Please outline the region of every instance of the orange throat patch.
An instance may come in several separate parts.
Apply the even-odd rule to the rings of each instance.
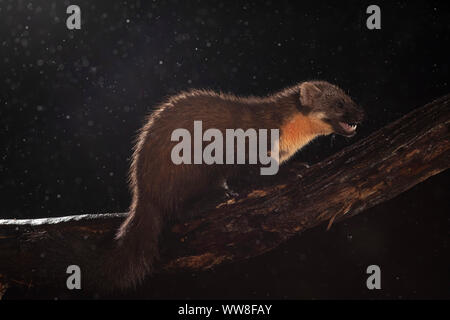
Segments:
[[[281,134],[280,139],[280,163],[281,163],[287,160],[300,149],[317,137],[321,135],[327,135],[333,133],[332,127],[327,123],[322,120],[323,114],[313,114],[306,116],[300,113],[296,113],[289,121],[282,125],[280,129]]]

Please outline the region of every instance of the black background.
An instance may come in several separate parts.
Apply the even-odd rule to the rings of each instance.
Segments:
[[[366,8],[372,2],[360,1],[100,1],[76,1],[81,9],[82,29],[71,31],[65,27],[67,1],[32,1],[0,0],[0,125],[1,129],[0,190],[2,202],[0,218],[31,218],[89,213],[126,211],[130,200],[126,179],[133,139],[146,114],[167,96],[188,88],[209,88],[242,95],[264,95],[304,80],[321,79],[336,83],[347,91],[366,110],[368,117],[355,139],[323,137],[306,148],[293,161],[315,162],[367,135],[415,108],[449,92],[449,37],[450,5],[442,1],[405,1],[375,2],[381,7],[382,30],[366,29]],[[241,263],[222,267],[210,272],[154,278],[152,294],[147,290],[136,293],[136,297],[177,298],[450,298],[448,172],[432,178],[397,198],[325,231],[324,227],[311,230],[263,256]],[[365,286],[365,267],[376,263],[382,267],[382,290],[370,293]],[[16,297],[33,296],[30,292],[19,292]]]

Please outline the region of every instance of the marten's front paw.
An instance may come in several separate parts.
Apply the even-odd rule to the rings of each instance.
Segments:
[[[239,193],[233,191],[229,189],[225,191],[225,194],[227,198],[234,198],[239,196]]]
[[[229,187],[226,181],[224,181],[223,186],[225,190],[225,194],[227,198],[234,198],[239,196],[239,193],[235,192],[231,189]]]

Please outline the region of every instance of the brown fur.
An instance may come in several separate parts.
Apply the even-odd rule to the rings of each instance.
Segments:
[[[202,194],[207,194],[211,187],[218,185],[245,167],[225,165],[174,165],[171,160],[171,150],[177,142],[170,141],[172,131],[178,128],[188,129],[193,134],[193,120],[203,120],[203,132],[209,128],[218,128],[224,133],[226,128],[235,129],[280,129],[280,159],[282,163],[317,136],[329,134],[335,130],[323,102],[319,107],[314,105],[321,93],[326,94],[331,89],[335,94],[323,100],[328,102],[335,98],[352,102],[339,88],[325,82],[305,82],[264,98],[252,97],[242,98],[231,95],[209,91],[196,90],[182,93],[170,98],[148,117],[146,122],[139,134],[134,150],[130,172],[130,186],[132,194],[132,203],[130,207],[130,214],[117,233],[117,247],[115,252],[110,258],[111,272],[115,273],[115,286],[124,288],[138,284],[147,274],[151,273],[158,258],[159,239],[162,228],[168,220],[176,218],[188,201]]]

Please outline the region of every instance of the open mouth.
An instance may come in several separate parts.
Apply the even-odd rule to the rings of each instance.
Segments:
[[[350,134],[354,133],[357,127],[357,124],[347,123],[343,122],[339,122],[339,124],[344,130],[346,132]]]

